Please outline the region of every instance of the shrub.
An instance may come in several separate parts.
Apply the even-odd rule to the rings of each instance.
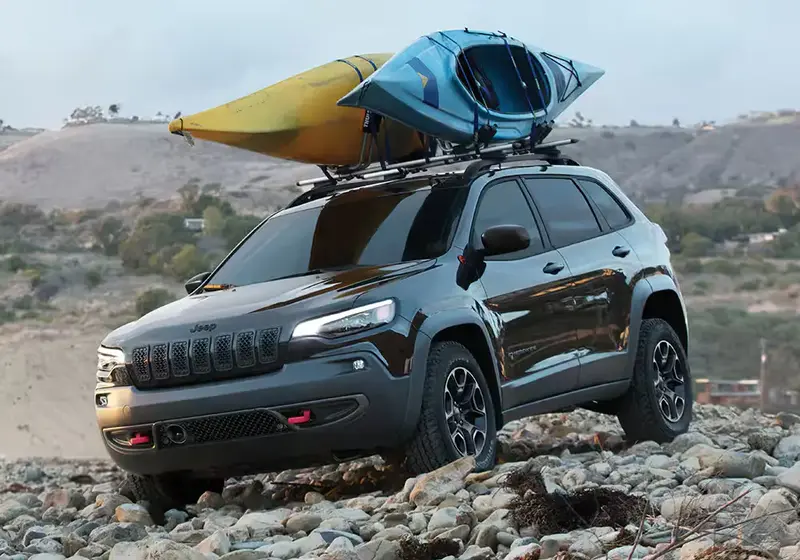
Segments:
[[[98,286],[103,282],[103,277],[102,273],[99,269],[95,268],[87,271],[85,275],[85,280],[86,284],[89,289],[93,289]]]
[[[208,269],[208,263],[206,259],[198,250],[194,245],[186,245],[182,247],[172,258],[166,271],[171,276],[179,280],[187,280],[193,276]]]
[[[7,268],[10,272],[15,273],[19,271],[27,268],[27,264],[23,258],[15,254],[6,259],[5,263]]]
[[[144,217],[138,221],[130,235],[119,246],[119,254],[125,267],[135,271],[145,273],[162,271],[157,262],[153,262],[151,257],[166,247],[174,245],[182,245],[191,241],[193,237],[191,233],[184,228],[183,219],[180,215],[167,213],[155,213]]]
[[[135,301],[135,310],[138,316],[141,317],[175,300],[170,292],[161,288],[151,288],[139,294]]]
[[[743,291],[756,291],[761,287],[761,283],[760,279],[756,278],[754,279],[746,280],[738,285],[736,289]]]
[[[682,254],[687,257],[702,257],[711,254],[714,247],[714,242],[710,239],[694,232],[690,232],[683,236],[680,243],[681,253]]]

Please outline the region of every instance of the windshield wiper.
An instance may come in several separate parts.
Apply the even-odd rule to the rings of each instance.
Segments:
[[[360,265],[355,265],[347,264],[349,265],[344,265],[312,269],[272,279],[273,280],[279,280],[304,276],[309,275],[319,274],[327,272],[339,271],[357,267]]]

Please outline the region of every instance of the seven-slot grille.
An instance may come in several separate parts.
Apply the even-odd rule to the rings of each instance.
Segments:
[[[259,330],[248,330],[235,333],[223,333],[213,336],[201,337],[137,347],[132,350],[130,369],[134,381],[138,385],[180,384],[183,377],[186,383],[198,381],[202,378],[214,379],[216,374],[243,373],[274,365],[278,359],[279,327]]]

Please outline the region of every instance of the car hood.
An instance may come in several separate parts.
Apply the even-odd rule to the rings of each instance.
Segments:
[[[359,296],[375,288],[424,271],[435,265],[435,259],[380,266],[359,267],[341,271],[332,271],[287,278],[224,290],[188,296],[157,309],[130,323],[118,328],[107,336],[101,344],[112,347],[123,345],[126,341],[145,338],[155,340],[166,336],[173,337],[176,329],[187,330],[199,324],[214,324],[221,332],[243,328],[242,323],[262,324],[265,320],[272,324],[284,323],[291,320],[293,316],[321,315],[351,307]],[[269,312],[270,319],[263,318]],[[230,324],[235,319],[237,326]]]

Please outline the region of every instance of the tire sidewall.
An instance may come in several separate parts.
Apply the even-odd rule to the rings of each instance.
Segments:
[[[483,449],[479,455],[475,456],[476,466],[475,471],[487,470],[494,467],[497,444],[497,432],[495,412],[495,405],[482,371],[474,357],[465,348],[453,347],[442,353],[441,359],[434,373],[436,379],[435,390],[432,396],[435,402],[429,403],[436,407],[436,419],[439,433],[443,441],[450,459],[455,460],[461,457],[451,439],[444,412],[444,394],[445,384],[448,374],[455,368],[461,366],[470,371],[475,378],[483,395],[487,416],[486,442]]]
[[[638,372],[640,376],[639,382],[644,383],[648,397],[649,403],[653,408],[656,421],[659,422],[662,430],[676,436],[687,431],[692,419],[692,406],[694,401],[691,372],[686,353],[680,340],[669,324],[662,320],[655,320],[648,331],[646,343],[644,347],[645,355],[640,357],[641,362],[644,371]],[[653,370],[652,361],[656,346],[663,341],[670,343],[676,351],[683,368],[685,391],[685,408],[681,419],[675,423],[670,422],[664,418],[660,411],[653,381],[656,374]]]

